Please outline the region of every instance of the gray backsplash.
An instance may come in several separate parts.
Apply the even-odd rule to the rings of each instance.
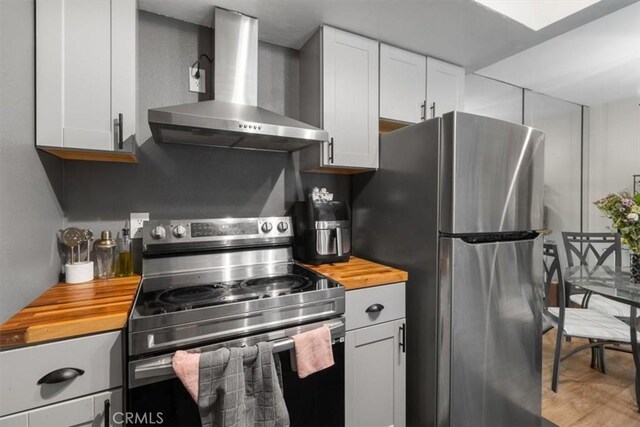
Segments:
[[[187,70],[201,52],[211,55],[213,34],[211,29],[146,12],[140,11],[138,34],[138,105],[137,134],[138,142],[138,165],[66,161],[64,167],[64,200],[65,226],[91,227],[96,234],[103,229],[119,230],[131,212],[150,212],[152,218],[187,218],[237,216],[284,215],[294,201],[303,199],[305,193],[314,186],[323,186],[334,192],[337,199],[350,201],[350,180],[349,176],[297,173],[290,154],[154,143],[147,122],[147,108],[198,101],[198,95],[187,91]],[[258,104],[263,107],[297,119],[299,103],[298,90],[298,51],[260,42],[259,47]],[[207,64],[207,76],[212,76]],[[209,97],[201,95],[200,101]]]

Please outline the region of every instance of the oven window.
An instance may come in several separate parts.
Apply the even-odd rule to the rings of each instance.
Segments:
[[[290,418],[291,426],[344,426],[344,343],[338,343],[333,346],[335,365],[304,379],[299,379],[296,372],[292,372],[289,352],[280,353],[283,379],[283,392]],[[197,405],[177,378],[130,389],[128,395],[128,411],[138,415],[138,419],[143,419],[145,414],[147,419],[160,413],[163,422],[157,424],[163,426],[187,427],[201,425]]]
[[[337,343],[333,347],[335,365],[322,371],[315,373],[304,379],[299,379],[296,372],[292,372],[289,353],[282,353],[281,358],[283,382],[283,392],[290,418],[291,426],[344,426],[344,383],[344,343]]]

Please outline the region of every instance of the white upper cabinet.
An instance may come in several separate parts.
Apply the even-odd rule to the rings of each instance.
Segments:
[[[426,96],[427,118],[436,117],[448,112],[456,110],[463,111],[464,107],[464,97],[465,69],[460,67],[431,58],[427,58],[427,87]]]
[[[323,26],[305,45],[301,50],[300,79],[301,120],[322,128],[329,133],[329,140],[322,145],[303,150],[300,154],[302,170],[322,172],[333,169],[337,172],[353,173],[378,168],[378,89],[379,81],[378,76],[379,50],[377,41],[329,27]]]
[[[410,123],[416,123],[425,119],[426,73],[426,58],[427,57],[384,44],[380,44],[380,118]]]
[[[137,7],[135,0],[36,0],[36,142],[38,147],[64,158],[121,161],[134,161],[136,114],[136,46]]]

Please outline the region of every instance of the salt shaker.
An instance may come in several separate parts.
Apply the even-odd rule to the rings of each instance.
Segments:
[[[107,279],[115,276],[115,269],[117,257],[116,248],[116,242],[112,239],[110,231],[106,230],[101,232],[101,239],[97,241],[94,245],[96,255],[98,275],[98,279]]]

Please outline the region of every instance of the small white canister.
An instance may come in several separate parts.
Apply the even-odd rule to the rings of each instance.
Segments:
[[[93,261],[87,261],[71,264],[65,264],[65,283],[70,284],[75,284],[82,283],[90,281],[94,279],[94,265]]]

